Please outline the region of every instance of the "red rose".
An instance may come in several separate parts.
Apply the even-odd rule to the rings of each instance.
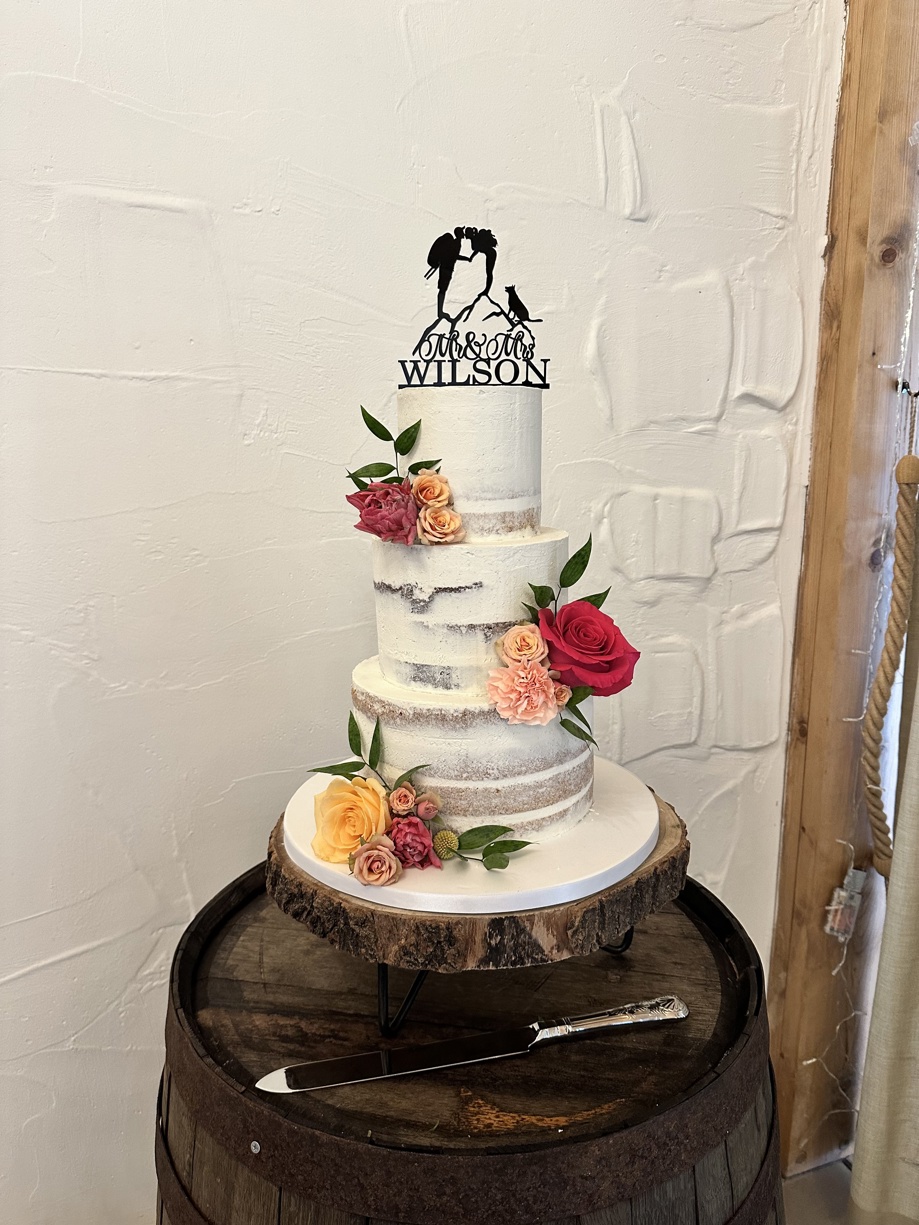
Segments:
[[[559,610],[557,615],[547,608],[539,611],[539,627],[549,650],[548,666],[558,672],[560,681],[567,686],[589,686],[597,696],[609,696],[622,690],[631,684],[639,652],[631,646],[610,617],[587,601],[573,601]]]
[[[382,540],[412,545],[415,539],[418,509],[413,497],[410,483],[407,478],[402,484],[370,483],[366,489],[346,496],[349,503],[358,509],[360,516],[359,522],[354,525],[357,529],[374,535]]]
[[[394,845],[394,853],[405,868],[415,867],[423,869],[429,866],[442,867],[441,861],[433,849],[433,838],[430,830],[424,822],[415,816],[395,817],[387,833]]]

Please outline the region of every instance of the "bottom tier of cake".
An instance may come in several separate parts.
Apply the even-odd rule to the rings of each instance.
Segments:
[[[416,789],[436,792],[441,799],[441,814],[447,825],[460,832],[484,824],[502,824],[512,829],[516,835],[534,842],[572,829],[590,809],[593,783],[593,757],[586,744],[570,735],[556,720],[546,726],[510,725],[484,700],[459,693],[404,688],[386,679],[375,656],[358,664],[353,673],[352,703],[366,745],[379,718],[383,744],[382,772],[390,783],[407,769],[426,763],[414,776]]]
[[[363,885],[350,874],[347,865],[318,860],[311,845],[315,833],[314,798],[330,784],[327,776],[315,775],[302,785],[289,802],[283,818],[283,847],[295,866],[325,886],[378,906],[440,914],[502,914],[559,905],[593,895],[627,878],[657,847],[662,822],[655,795],[629,770],[595,757],[596,777],[593,803],[582,820],[568,831],[517,852],[506,869],[490,871],[478,864],[447,861],[442,868],[408,869],[394,883],[380,887]]]

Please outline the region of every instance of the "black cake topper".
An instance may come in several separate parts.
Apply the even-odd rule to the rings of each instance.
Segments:
[[[436,317],[423,331],[409,360],[399,360],[404,381],[399,387],[497,384],[548,387],[548,358],[536,359],[536,337],[531,325],[543,322],[532,316],[513,284],[503,287],[508,298],[506,307],[492,296],[498,241],[491,229],[458,226],[435,239],[428,253],[425,280],[437,275]],[[472,266],[456,302],[448,301],[460,261]]]

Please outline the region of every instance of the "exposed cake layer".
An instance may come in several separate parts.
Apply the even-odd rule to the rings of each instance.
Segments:
[[[373,567],[380,665],[385,678],[399,685],[463,692],[484,699],[488,670],[499,665],[493,644],[507,629],[528,617],[522,603],[534,600],[528,583],[554,585],[567,558],[568,534],[554,529],[544,529],[529,538],[492,537],[487,540],[441,546],[405,546],[379,541],[373,542]]]
[[[414,777],[418,789],[435,791],[441,797],[443,819],[458,832],[482,824],[503,824],[533,842],[573,827],[588,811],[592,798],[593,758],[587,746],[567,733],[556,720],[544,727],[508,724],[483,699],[407,688],[387,680],[376,657],[361,662],[353,672],[352,702],[366,745],[378,717],[381,724],[386,779],[390,782],[407,769],[426,762],[426,768]]]
[[[521,386],[500,387],[451,386],[401,389],[397,394],[399,430],[420,419],[422,423],[418,444],[410,460],[440,458],[454,493],[456,509],[461,513],[468,537],[531,534],[539,530],[541,495],[541,453],[542,391]]]

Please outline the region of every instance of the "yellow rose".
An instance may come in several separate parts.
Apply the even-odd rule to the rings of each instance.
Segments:
[[[314,798],[316,834],[312,842],[312,849],[318,858],[332,863],[346,863],[351,855],[360,848],[362,839],[366,841],[375,835],[385,833],[391,823],[385,790],[377,780],[357,777],[352,781],[342,777],[334,777],[326,790]]]
[[[446,506],[452,502],[452,495],[448,480],[434,470],[426,469],[421,469],[414,479],[412,485],[412,494],[416,505],[420,508]]]
[[[465,539],[465,530],[462,525],[462,519],[459,513],[446,506],[436,506],[423,508],[419,513],[416,528],[418,540],[423,544],[430,545],[457,543]]]

